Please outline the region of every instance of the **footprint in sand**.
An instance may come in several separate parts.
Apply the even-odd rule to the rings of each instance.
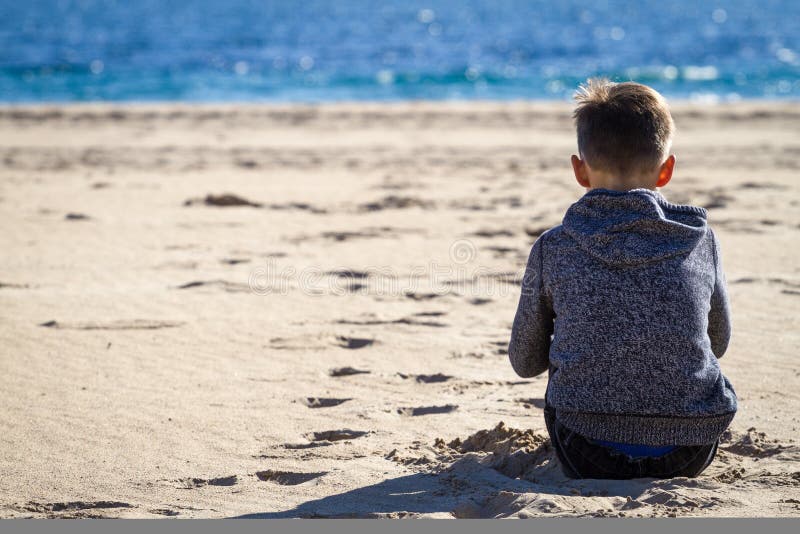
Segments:
[[[485,229],[481,229],[469,235],[473,236],[485,238],[508,237],[512,237],[515,235],[512,231],[504,229],[493,230]]]
[[[347,367],[334,368],[329,371],[329,376],[334,377],[339,377],[356,375],[361,374],[369,374],[372,372],[368,370],[357,369],[352,367],[347,366]]]
[[[385,233],[371,229],[363,231],[337,231],[339,232],[331,231],[323,232],[321,235],[322,238],[341,242],[359,238],[375,238],[380,237]]]
[[[331,276],[335,276],[341,278],[355,279],[362,280],[370,278],[370,273],[364,271],[360,271],[348,269],[341,269],[339,270],[328,271],[324,274]]]
[[[430,300],[446,296],[447,295],[436,293],[417,293],[408,291],[404,294],[406,298],[416,301],[421,301]]]
[[[738,187],[742,189],[764,189],[785,190],[787,187],[783,185],[773,183],[765,182],[760,183],[752,182],[742,182]]]
[[[317,479],[327,474],[329,472],[293,472],[285,471],[266,470],[254,473],[259,480],[273,482],[280,485],[297,485]]]
[[[47,503],[39,503],[34,501],[30,501],[20,508],[26,511],[41,513],[53,512],[74,511],[97,509],[131,508],[134,506],[126,502],[110,501],[94,501],[90,502],[78,501]]]
[[[436,414],[443,414],[450,413],[458,409],[458,405],[451,405],[436,406],[414,407],[406,407],[398,408],[397,411],[401,416],[420,416]]]
[[[540,409],[544,409],[546,403],[544,399],[540,398],[521,398],[519,399],[515,399],[515,402],[522,404],[524,408],[528,409],[532,407],[535,407]]]
[[[291,202],[283,204],[270,204],[265,207],[274,210],[294,210],[307,211],[313,214],[327,214],[328,212],[326,209],[317,207],[307,203],[299,202]]]
[[[327,231],[320,234],[323,239],[338,241],[345,241],[362,238],[390,238],[395,237],[399,234],[408,234],[412,233],[416,234],[425,233],[425,230],[404,228],[395,228],[386,226],[384,227],[367,227],[360,231]],[[304,242],[308,240],[308,236],[299,236],[288,239],[289,241],[298,242]]]
[[[522,278],[520,274],[515,272],[499,272],[495,273],[491,273],[480,276],[483,278],[494,280],[498,282],[505,283],[511,285],[521,285],[522,281]]]
[[[181,483],[188,489],[197,488],[207,486],[220,486],[227,487],[236,485],[238,481],[237,475],[231,475],[231,476],[212,478],[213,479],[189,478],[177,480],[177,482]]]
[[[28,284],[26,284],[6,283],[0,282],[0,289],[8,288],[9,289],[28,289],[32,287]]]
[[[284,338],[278,337],[269,339],[270,348],[282,350],[323,350],[332,345],[347,349],[353,350],[367,347],[376,343],[375,338],[361,338],[339,335],[332,335],[325,334],[317,336],[301,336]]]
[[[431,374],[420,374],[418,375],[401,373],[397,373],[400,377],[404,379],[415,378],[416,382],[421,383],[438,383],[447,382],[454,377],[451,375],[446,375],[441,373]]]
[[[258,162],[253,160],[236,160],[234,163],[236,166],[245,169],[254,169],[259,167]]]
[[[307,397],[301,401],[308,407],[311,408],[325,408],[337,406],[342,404],[353,399],[351,398],[336,398],[314,397]]]
[[[184,202],[183,206],[190,206],[198,204],[202,204],[207,206],[222,207],[261,207],[264,205],[257,202],[253,202],[233,194],[221,194],[219,195],[209,194],[202,198],[196,198],[188,199]]]
[[[483,248],[488,251],[491,252],[494,258],[505,258],[509,255],[513,255],[518,256],[522,259],[522,255],[526,253],[522,249],[514,247],[496,246],[488,246]]]
[[[313,441],[315,442],[303,443],[284,443],[283,447],[288,450],[299,450],[330,446],[334,443],[327,441]]]
[[[103,323],[89,322],[68,322],[64,323],[53,320],[42,323],[38,325],[49,328],[60,329],[87,330],[150,330],[182,326],[185,323],[177,321],[167,321],[143,320],[120,320]]]
[[[341,319],[334,321],[338,324],[342,324],[366,326],[398,324],[417,326],[422,326],[442,328],[450,325],[436,321],[424,320],[420,320],[409,317],[391,320],[381,319],[367,319],[363,320]]]
[[[375,344],[375,340],[367,338],[359,338],[343,336],[337,336],[337,345],[344,348],[351,349],[358,349],[366,347]]]
[[[367,271],[355,271],[348,269],[343,269],[336,271],[329,271],[324,274],[335,277],[336,279],[332,288],[334,292],[341,291],[349,293],[355,293],[369,287],[368,282],[371,276]]]
[[[727,207],[729,202],[735,200],[735,197],[721,193],[711,192],[708,196],[708,200],[700,205],[707,210],[723,208]]]
[[[342,290],[348,293],[355,293],[368,287],[368,281],[371,277],[370,273],[363,271],[359,271],[347,269],[341,269],[326,272],[325,274],[336,278],[332,289],[337,290]]]
[[[332,442],[355,439],[366,435],[369,432],[347,429],[341,429],[337,430],[329,430],[309,433],[306,437],[313,442]]]
[[[425,374],[416,375],[415,380],[420,383],[438,383],[447,382],[454,377],[451,375],[447,375],[439,373],[427,375]]]
[[[359,211],[370,212],[391,209],[404,209],[413,208],[430,209],[436,206],[432,200],[426,200],[414,197],[406,196],[389,195],[377,201],[370,202],[359,205]]]
[[[202,281],[193,281],[176,286],[176,289],[181,289],[181,290],[198,288],[201,287],[217,287],[222,289],[227,292],[251,292],[252,288],[247,284],[236,283],[223,280],[208,280]]]
[[[479,354],[488,355],[507,355],[508,341],[506,340],[500,340],[496,341],[490,341],[483,344],[486,348],[482,350]]]

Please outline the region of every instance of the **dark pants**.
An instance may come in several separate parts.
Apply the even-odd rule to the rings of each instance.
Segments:
[[[662,478],[685,477],[696,477],[711,463],[716,454],[718,443],[696,446],[680,446],[665,455],[658,457],[633,458],[620,451],[594,443],[591,439],[583,436],[567,428],[556,420],[554,409],[548,405],[545,409],[545,422],[564,474],[570,478],[613,479],[627,479],[647,477]]]

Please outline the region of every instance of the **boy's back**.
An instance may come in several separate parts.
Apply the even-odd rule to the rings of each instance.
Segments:
[[[534,246],[523,286],[523,293],[509,351],[515,371],[527,377],[553,366],[546,397],[562,423],[585,436],[603,440],[650,445],[698,445],[713,442],[729,424],[737,407],[733,391],[721,372],[716,359],[724,353],[730,332],[727,316],[727,298],[713,233],[706,223],[705,209],[670,204],[658,193],[644,188],[623,192],[594,188],[568,210],[563,223],[542,235]],[[553,338],[545,331],[530,328],[538,322],[527,310],[548,314],[548,307],[553,316]]]
[[[528,377],[550,370],[546,397],[546,414],[552,438],[584,443],[577,456],[607,455],[604,466],[611,478],[682,474],[665,466],[688,461],[689,456],[698,456],[694,470],[702,470],[713,457],[718,439],[736,412],[736,395],[716,360],[724,354],[730,337],[729,308],[718,243],[708,225],[704,208],[671,204],[653,187],[634,187],[636,179],[620,184],[617,177],[641,176],[621,164],[617,169],[595,154],[596,168],[573,156],[576,178],[590,190],[568,209],[562,224],[542,234],[533,246],[522,285],[522,292],[512,331],[508,355],[517,374]],[[610,115],[611,131],[600,144],[602,157],[614,149],[608,140],[632,138],[643,129],[637,110],[618,110]],[[607,101],[618,108],[626,104],[625,93],[615,102],[613,91],[602,96],[589,126],[596,129],[609,114]],[[658,174],[652,174],[652,183],[661,187],[671,178],[674,156],[661,156]],[[658,129],[661,110],[655,109],[653,139],[672,134]],[[561,444],[556,444],[562,463],[571,463]],[[564,468],[572,476],[587,476],[578,469]],[[623,142],[622,155],[636,152]],[[625,112],[633,116],[632,125],[624,122]],[[578,116],[579,142],[581,146],[581,122]]]

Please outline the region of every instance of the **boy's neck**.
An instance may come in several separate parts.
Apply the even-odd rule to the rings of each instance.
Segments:
[[[627,177],[621,178],[617,176],[604,173],[593,173],[589,177],[590,186],[587,190],[598,189],[605,189],[624,192],[634,189],[641,188],[656,190],[655,184],[656,180],[644,176]]]

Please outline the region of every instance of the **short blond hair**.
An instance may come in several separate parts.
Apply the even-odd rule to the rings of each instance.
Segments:
[[[577,104],[573,115],[577,132],[578,149],[581,156],[592,168],[617,174],[622,178],[652,171],[664,162],[670,150],[675,126],[665,99],[656,91],[648,86],[633,82],[615,83],[603,78],[593,78],[580,86],[574,97]]]

